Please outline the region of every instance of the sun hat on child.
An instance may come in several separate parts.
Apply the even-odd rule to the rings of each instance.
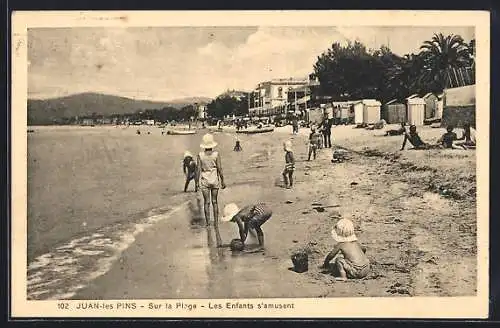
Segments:
[[[186,151],[184,153],[184,158],[188,157],[192,157],[194,156],[190,153],[192,152]]]
[[[223,212],[223,216],[221,217],[221,221],[226,222],[227,222],[231,221],[234,216],[239,212],[239,210],[238,206],[234,203],[230,203],[225,206]]]
[[[205,134],[202,139],[202,143],[200,145],[201,148],[205,149],[209,149],[213,148],[217,146],[217,141],[216,143],[212,134],[208,133],[209,134]]]
[[[292,142],[289,140],[288,140],[284,142],[284,147],[286,151],[292,151]]]
[[[344,218],[338,221],[332,230],[331,233],[333,239],[338,242],[350,242],[355,241],[358,239],[357,238],[354,231],[354,226],[352,221]]]

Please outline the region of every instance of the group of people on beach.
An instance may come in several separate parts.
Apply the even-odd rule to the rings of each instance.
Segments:
[[[213,134],[205,134],[200,145],[201,150],[197,155],[195,160],[192,154],[188,151],[184,152],[183,168],[186,178],[184,192],[186,192],[190,182],[194,180],[195,186],[195,191],[201,190],[203,198],[204,215],[207,226],[211,225],[210,218],[211,214],[210,207],[212,207],[213,218],[213,222],[215,229],[217,247],[223,247],[228,246],[223,244],[218,227],[219,221],[218,193],[220,189],[226,189],[220,153],[215,149],[218,144],[214,139]],[[264,236],[261,226],[272,216],[272,212],[270,208],[267,204],[259,202],[255,204],[246,206],[240,209],[236,204],[232,203],[225,206],[223,216],[220,218],[222,222],[234,222],[238,227],[241,241],[244,245],[250,229],[255,230],[259,244],[259,248],[252,250],[245,250],[254,252],[263,250],[264,244]],[[238,139],[234,150],[239,151],[243,150]]]
[[[210,217],[213,213],[213,222],[215,229],[217,247],[225,247],[229,245],[222,243],[218,227],[219,222],[218,191],[226,188],[220,153],[215,150],[217,144],[212,134],[205,134],[200,145],[201,150],[196,157],[188,151],[184,152],[183,168],[186,178],[184,189],[185,193],[191,181],[195,183],[195,191],[202,190],[204,213],[207,227],[211,224]],[[326,257],[322,267],[333,271],[336,275],[338,280],[345,280],[349,278],[363,278],[369,273],[370,264],[364,248],[360,245],[354,232],[354,226],[352,221],[348,219],[342,219],[337,222],[332,231],[332,237],[337,243],[333,249]],[[244,252],[254,253],[264,250],[264,234],[261,226],[273,216],[272,208],[266,202],[256,202],[240,208],[234,203],[227,204],[223,210],[223,215],[219,218],[223,222],[232,222],[237,225],[241,242],[244,246],[250,231],[255,231],[258,241],[258,247],[251,249],[244,247]],[[285,155],[285,164],[282,174],[286,188],[291,189],[293,185],[293,176],[295,169],[295,159],[291,140],[287,140],[282,144]],[[320,137],[315,135],[311,142],[318,146]],[[241,146],[238,139],[234,151],[241,151]],[[335,258],[335,264],[332,269],[329,263]],[[312,134],[317,133],[314,128]],[[212,206],[212,214],[209,207]]]
[[[408,132],[406,132],[403,122],[401,128],[398,132],[402,130],[404,137],[403,143],[400,150],[404,150],[407,142],[409,142],[416,150],[441,148],[448,149],[462,149],[460,150],[474,149],[476,145],[476,134],[475,129],[471,127],[470,123],[465,123],[463,126],[463,134],[459,139],[454,130],[455,129],[453,125],[448,125],[446,128],[446,132],[439,138],[435,144],[425,143],[420,137],[417,132],[417,129],[415,125],[411,125]],[[397,135],[394,130],[389,130],[386,135]],[[456,142],[458,141],[464,141],[462,142]]]

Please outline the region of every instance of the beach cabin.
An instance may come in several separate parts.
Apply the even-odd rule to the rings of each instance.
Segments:
[[[373,124],[376,123],[380,121],[381,103],[379,101],[372,99],[366,99],[362,101],[363,107],[363,123],[369,124]]]
[[[363,102],[364,101],[360,100],[353,103],[354,119],[354,123],[357,124],[362,124],[363,122]]]
[[[407,115],[409,124],[418,126],[424,124],[425,114],[425,107],[426,103],[425,102],[422,98],[417,97],[407,98]]]
[[[437,107],[438,103],[438,98],[435,94],[431,93],[428,93],[422,97],[426,104],[425,107],[425,119],[435,118],[436,116]]]
[[[335,109],[335,120],[336,124],[346,124],[349,122],[350,116],[350,106],[347,104],[343,104],[341,105],[337,105]]]
[[[374,99],[366,99],[355,102],[353,105],[354,115],[354,124],[360,124],[364,123],[367,124],[373,124],[380,121],[380,117],[381,103]]]
[[[393,99],[385,104],[383,107],[383,113],[382,117],[385,119],[388,124],[392,124],[399,123],[407,121],[406,111],[406,107],[403,103],[398,101],[397,99]]]
[[[476,112],[476,94],[475,85],[468,85],[460,87],[445,89],[443,103],[444,103],[441,123],[443,127],[450,125],[457,126],[455,127],[462,126],[465,122],[469,123],[475,128]]]

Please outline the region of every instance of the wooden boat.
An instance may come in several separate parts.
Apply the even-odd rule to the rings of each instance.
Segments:
[[[171,135],[192,135],[196,134],[196,131],[194,130],[167,130],[166,134]]]
[[[222,132],[236,132],[236,128],[234,127],[229,126],[225,126],[221,128],[213,127],[209,127],[208,130],[213,133]]]
[[[246,134],[250,134],[267,133],[272,132],[274,131],[274,127],[264,127],[262,128],[252,128],[244,129],[236,131],[236,133]]]

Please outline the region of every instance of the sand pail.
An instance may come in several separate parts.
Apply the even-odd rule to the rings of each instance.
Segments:
[[[243,250],[244,248],[244,243],[240,240],[242,239],[233,239],[230,243],[230,249],[235,252],[238,252]]]
[[[298,273],[302,273],[308,271],[308,254],[304,252],[297,252],[291,256],[291,259],[294,266],[294,271]]]

